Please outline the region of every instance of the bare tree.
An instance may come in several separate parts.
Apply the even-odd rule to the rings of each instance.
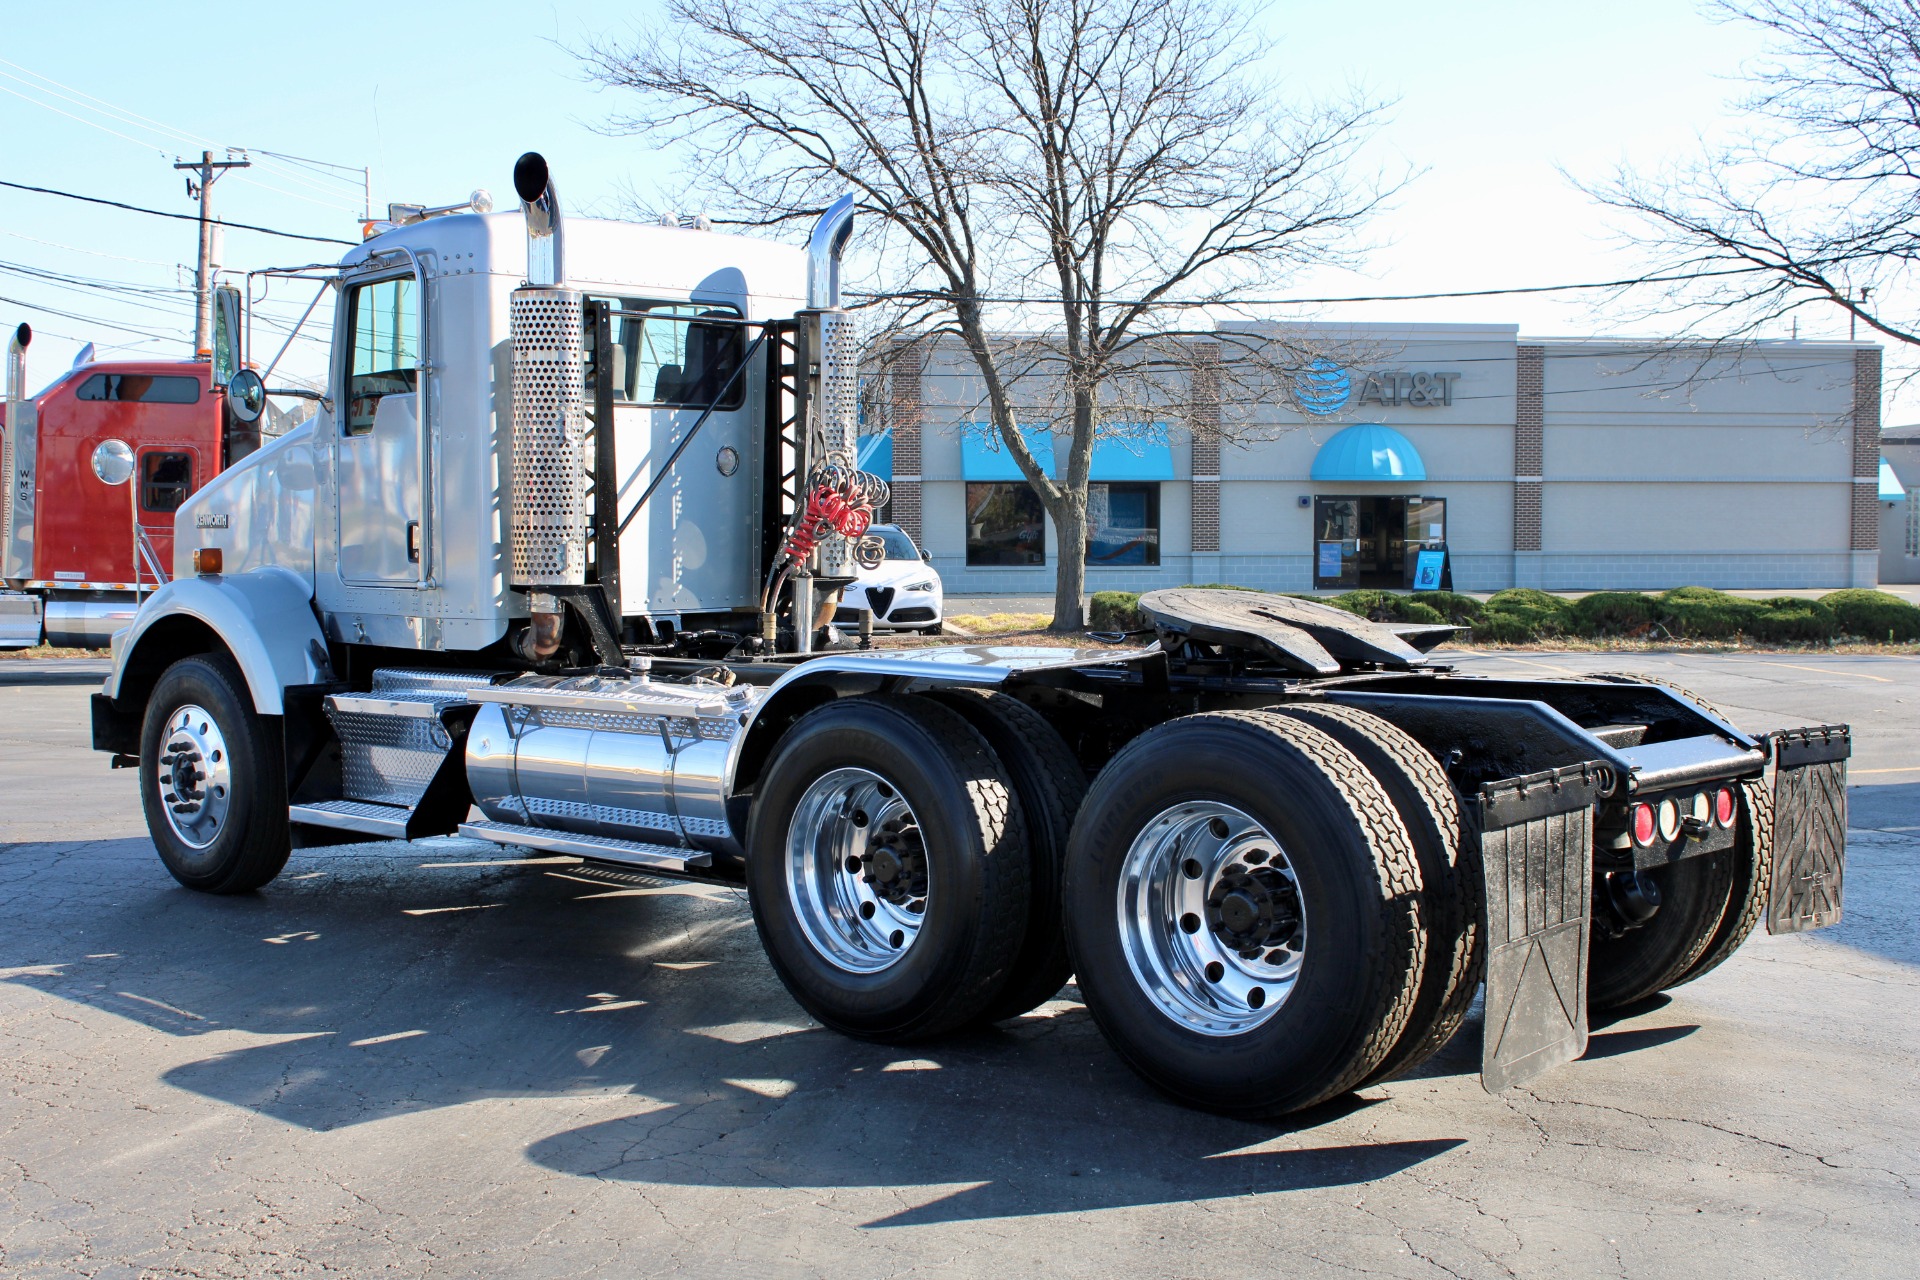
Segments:
[[[1920,243],[1920,0],[1715,0],[1714,8],[1724,20],[1757,25],[1775,38],[1775,53],[1749,70],[1753,89],[1743,103],[1762,123],[1752,135],[1720,146],[1680,170],[1651,177],[1624,170],[1588,192],[1637,218],[1637,240],[1660,255],[1657,310],[1688,314],[1693,331],[1719,338],[1750,338],[1807,308],[1839,308],[1859,324],[1899,343],[1920,345],[1920,328],[1900,310]]]
[[[979,372],[984,415],[1039,497],[1059,536],[1054,628],[1081,627],[1090,461],[1102,436],[1131,432],[1151,408],[1194,429],[1219,429],[1185,413],[1198,338],[1213,366],[1245,366],[1246,378],[1291,395],[1285,371],[1315,358],[1283,341],[1215,334],[1206,309],[1305,264],[1346,260],[1352,230],[1384,197],[1379,181],[1351,179],[1352,161],[1380,109],[1358,98],[1300,106],[1279,102],[1249,9],[1221,0],[667,0],[665,21],[627,41],[595,41],[583,54],[598,81],[640,92],[642,105],[613,125],[681,146],[700,182],[738,220],[765,225],[808,216],[849,186],[883,227],[862,252],[883,315],[881,351],[920,358],[943,341],[959,342]],[[1063,466],[1048,476],[1020,427],[1050,426],[1071,438]]]

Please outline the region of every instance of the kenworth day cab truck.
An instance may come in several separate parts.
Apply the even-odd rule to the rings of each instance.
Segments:
[[[240,422],[228,411],[225,388],[214,374],[226,361],[159,360],[99,361],[84,357],[36,395],[26,392],[26,365],[32,330],[21,323],[9,337],[6,400],[0,411],[0,648],[52,645],[105,649],[113,633],[130,624],[141,597],[165,582],[170,574],[175,511],[200,485],[259,446],[260,421]],[[221,290],[221,315],[238,315],[237,292]]]
[[[1832,725],[1754,737],[1686,693],[1630,677],[1524,680],[1463,677],[1429,655],[1449,628],[1375,624],[1310,601],[1256,593],[1164,589],[1141,600],[1156,634],[1133,647],[816,651],[885,486],[853,469],[858,352],[838,288],[852,201],[828,209],[805,251],[738,236],[563,217],[544,160],[530,153],[515,168],[520,213],[433,211],[376,234],[320,274],[337,287],[330,398],[315,419],[221,474],[178,511],[173,576],[115,639],[113,671],[92,704],[94,745],[137,773],[150,831],[168,870],[190,888],[232,894],[268,884],[298,845],[453,833],[676,877],[744,883],[768,959],[808,1014],[851,1036],[902,1042],[1027,1012],[1073,977],[1107,1038],[1141,1074],[1187,1103],[1249,1117],[1284,1113],[1407,1071],[1448,1042],[1484,980],[1483,1081],[1497,1091],[1583,1052],[1589,1009],[1627,1004],[1723,963],[1763,916],[1775,932],[1831,924],[1840,912],[1849,729]],[[255,413],[263,388],[243,371],[230,398]]]

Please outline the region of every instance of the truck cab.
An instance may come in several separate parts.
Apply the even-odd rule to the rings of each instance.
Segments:
[[[37,395],[10,398],[0,421],[9,502],[0,518],[0,576],[11,591],[34,595],[44,604],[45,639],[50,644],[100,648],[131,620],[138,598],[162,585],[171,570],[176,512],[226,465],[232,453],[224,387],[214,384],[208,362],[146,361],[86,362],[64,373]],[[131,472],[122,484],[108,484],[94,461],[113,453]],[[22,632],[14,642],[32,645],[41,637]]]

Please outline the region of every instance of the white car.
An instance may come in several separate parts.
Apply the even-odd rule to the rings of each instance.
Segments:
[[[894,525],[873,525],[868,532],[880,538],[885,548],[885,559],[873,569],[860,568],[857,582],[845,588],[834,622],[838,628],[858,627],[860,609],[871,609],[875,626],[906,630],[938,630],[944,615],[944,588],[938,573],[927,563],[928,555],[919,549],[905,531]]]

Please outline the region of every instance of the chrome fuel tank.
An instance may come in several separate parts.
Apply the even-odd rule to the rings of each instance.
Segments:
[[[739,852],[724,809],[731,762],[762,690],[756,688],[656,683],[642,677],[521,677],[507,684],[470,691],[469,698],[481,706],[466,739],[467,776],[476,803],[492,821],[630,839],[662,839],[719,852]]]

